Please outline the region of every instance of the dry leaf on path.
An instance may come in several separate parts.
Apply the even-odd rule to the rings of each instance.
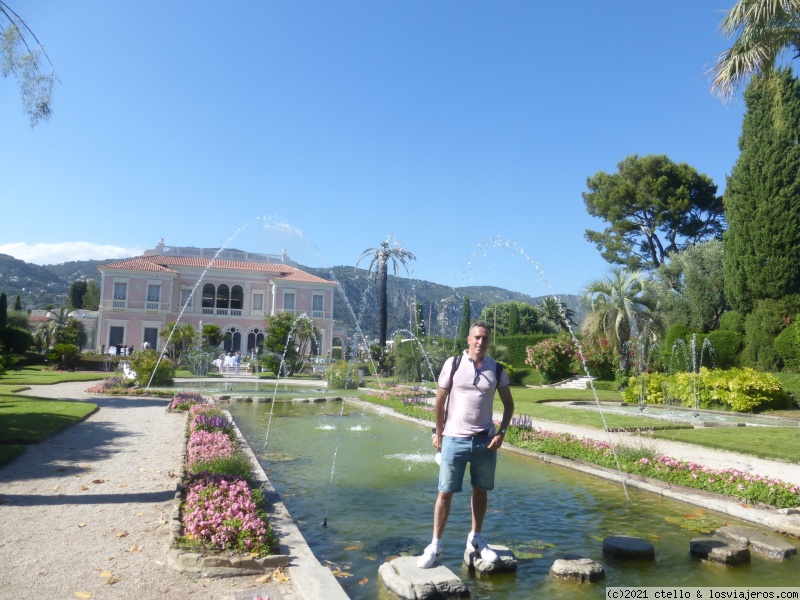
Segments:
[[[85,527],[86,525],[86,523],[79,523],[78,526],[80,528]]]
[[[144,514],[140,511],[141,512],[137,512],[136,515],[138,517],[142,517],[143,515]]]
[[[130,534],[126,531],[123,531],[116,533],[116,537],[119,538],[123,538],[128,536]]]
[[[86,486],[82,486],[78,489],[81,491],[87,491],[89,488]]]
[[[74,598],[84,599],[88,599],[93,597],[91,593],[90,592],[82,591],[78,591],[74,592]]]
[[[256,579],[255,582],[257,584],[261,584],[268,583],[272,578],[272,573],[268,573],[268,574],[262,576]]]
[[[51,488],[55,491],[59,490],[60,489],[60,485],[56,485]]]
[[[364,585],[370,580],[366,577],[363,577],[359,582],[359,585]]]
[[[130,552],[135,552],[139,550],[141,548],[136,544],[135,544],[127,551]]]
[[[113,574],[112,572],[107,570],[103,570],[103,571],[99,573],[99,577],[103,578],[107,578],[112,576]]]
[[[273,575],[274,579],[280,582],[285,582],[289,581],[289,577],[279,571],[275,571]]]
[[[94,484],[100,484],[105,483],[105,480],[101,479],[96,479],[91,482]]]

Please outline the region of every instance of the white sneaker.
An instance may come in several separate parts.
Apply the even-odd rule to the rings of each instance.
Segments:
[[[470,534],[467,541],[467,550],[472,550],[477,552],[482,559],[488,562],[494,562],[498,559],[498,555],[487,544],[483,539],[479,533],[474,535]]]
[[[437,550],[433,544],[429,544],[417,561],[417,565],[419,568],[426,569],[433,567],[436,562],[440,559],[442,552],[442,547],[440,546]]]

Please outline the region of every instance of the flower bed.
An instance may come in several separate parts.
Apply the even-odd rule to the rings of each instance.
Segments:
[[[173,411],[188,411],[190,416],[186,458],[186,479],[184,485],[185,495],[181,504],[182,535],[177,539],[177,547],[191,552],[212,553],[239,553],[254,558],[264,557],[277,552],[277,541],[263,511],[264,500],[260,489],[251,489],[251,465],[238,447],[231,422],[214,405],[205,403],[198,392],[180,392],[169,405]]]
[[[119,377],[111,377],[104,380],[97,384],[87,388],[86,392],[93,394],[121,395],[132,396],[168,396],[172,395],[172,391],[154,390],[150,390],[138,387],[132,382],[123,379]]]
[[[749,503],[759,503],[781,508],[800,507],[800,486],[778,480],[745,473],[734,469],[716,470],[692,462],[682,461],[655,454],[645,449],[636,449],[619,445],[615,449],[622,471],[701,490],[724,494]],[[530,419],[524,416],[513,419],[506,438],[509,443],[524,449],[588,462],[613,469],[617,467],[610,443],[587,438],[579,438],[567,433],[555,433],[532,427]]]

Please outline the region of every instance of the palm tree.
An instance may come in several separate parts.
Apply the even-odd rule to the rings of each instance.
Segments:
[[[52,310],[47,313],[48,321],[46,325],[48,333],[47,338],[52,343],[57,343],[61,333],[67,326],[70,319],[69,314],[71,310],[68,306],[61,306],[57,312]]]
[[[383,349],[386,345],[388,316],[387,295],[388,265],[390,261],[396,276],[398,263],[405,267],[408,273],[408,262],[416,259],[415,255],[409,251],[396,244],[393,248],[389,248],[389,240],[381,243],[378,248],[369,248],[364,251],[358,261],[356,267],[365,257],[372,256],[368,270],[379,283],[380,338],[379,345]]]
[[[724,99],[729,99],[737,89],[751,77],[768,77],[775,67],[778,60],[786,50],[793,49],[796,53],[794,58],[800,57],[800,0],[739,0],[723,18],[720,28],[722,33],[730,37],[737,36],[732,47],[719,55],[716,64],[710,71],[712,79],[712,91],[718,94]]]
[[[543,318],[550,323],[558,330],[569,331],[569,327],[575,325],[573,319],[574,315],[574,311],[566,306],[564,302],[558,302],[556,298],[552,296],[547,296],[541,302],[538,307]]]
[[[603,279],[590,281],[584,288],[582,300],[589,312],[580,327],[585,341],[590,344],[596,344],[605,338],[619,355],[625,345],[633,336],[640,337],[647,342],[657,341],[661,334],[661,324],[656,297],[653,292],[653,283],[640,271],[633,271],[623,268],[612,268],[609,276]]]

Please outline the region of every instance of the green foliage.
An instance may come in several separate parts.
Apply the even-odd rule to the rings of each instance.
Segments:
[[[529,368],[520,368],[516,369],[513,380],[511,380],[513,384],[521,384],[527,386],[540,386],[544,384],[544,379],[539,371],[534,368],[527,367]]]
[[[211,475],[228,475],[247,480],[251,478],[252,474],[252,468],[248,459],[241,452],[237,452],[232,456],[219,457],[207,460],[199,460],[192,463],[188,468],[191,475],[198,475],[203,473]]]
[[[439,345],[429,344],[421,344],[415,341],[408,341],[401,343],[395,343],[393,351],[395,363],[394,372],[397,382],[406,382],[436,381],[443,365],[449,354],[446,349]]]
[[[68,293],[68,305],[73,309],[80,309],[84,308],[84,297],[87,291],[87,281],[83,280],[75,280],[70,286]]]
[[[172,385],[175,371],[175,366],[173,362],[167,358],[163,358],[159,363],[159,353],[153,349],[135,351],[130,359],[130,368],[136,372],[136,382],[140,387],[145,387],[149,384],[155,386],[167,386]]]
[[[703,240],[720,235],[724,228],[722,200],[716,196],[717,188],[710,179],[685,163],[674,163],[666,155],[631,155],[618,163],[618,173],[610,174],[601,171],[586,180],[588,191],[582,194],[589,214],[607,221],[610,225],[602,232],[586,230],[585,239],[595,244],[605,260],[613,264],[625,265],[632,269],[655,269],[665,262],[667,255],[694,245]]]
[[[215,347],[219,347],[223,341],[224,335],[220,326],[215,324],[202,324],[202,337],[205,345]]]
[[[716,368],[721,369],[729,369],[739,365],[739,356],[744,346],[744,335],[735,331],[719,329],[708,333],[707,337],[714,351],[714,359]]]
[[[573,361],[577,348],[571,336],[563,335],[556,338],[546,340],[527,349],[528,356],[526,363],[541,373],[544,379],[548,383],[565,379],[573,373]]]
[[[12,327],[28,331],[28,312],[23,310],[15,310],[9,310],[7,314],[7,327]]]
[[[92,279],[87,282],[87,288],[85,293],[83,296],[83,307],[85,310],[96,311],[99,309],[100,299],[100,288],[98,282]]]
[[[783,370],[794,372],[800,372],[800,345],[797,340],[798,330],[796,323],[784,329],[774,340],[774,346],[781,357],[783,362]]]
[[[739,312],[731,309],[723,314],[720,319],[720,329],[723,330],[738,333],[743,337],[745,333],[745,317]]]
[[[661,283],[659,294],[662,306],[670,323],[684,325],[695,331],[706,332],[719,327],[719,320],[726,307],[723,272],[723,245],[721,240],[715,239],[686,249],[671,256],[671,260],[661,265],[658,272],[658,277]]]
[[[7,296],[5,292],[0,293],[0,331],[4,330],[7,326],[7,313],[8,307],[7,300]]]
[[[612,381],[593,380],[592,384],[596,390],[611,391],[616,391],[620,388],[616,380]]]
[[[53,365],[65,369],[71,369],[75,367],[79,360],[79,349],[75,344],[62,343],[60,342],[54,345],[52,349],[48,351],[47,356]]]
[[[21,296],[20,294],[17,294],[13,305],[13,310],[16,311],[22,311]]]
[[[696,399],[701,408],[725,407],[737,412],[758,412],[768,409],[782,408],[788,404],[788,398],[778,379],[768,373],[761,373],[749,368],[737,368],[726,370],[701,368],[699,373],[680,372],[669,376],[658,373],[647,374],[631,379],[623,395],[626,402],[638,402],[644,385],[646,389],[645,402],[663,405],[665,389],[670,399],[688,407],[693,407]]]
[[[479,320],[489,323],[492,327],[495,335],[533,334],[542,332],[541,313],[537,307],[523,302],[512,301],[493,304],[486,306],[479,315]],[[516,333],[511,333],[512,327],[511,321],[514,317],[516,321]]]
[[[546,339],[554,338],[556,334],[548,333],[538,333],[532,334],[501,337],[497,337],[497,343],[505,346],[507,363],[508,362],[518,368],[524,368],[527,357],[527,347],[535,345]]]
[[[68,318],[66,323],[60,330],[58,334],[58,340],[60,343],[64,343],[76,345],[81,350],[85,347],[87,338],[84,326],[81,322],[74,318]]]
[[[729,227],[724,236],[724,263],[725,293],[732,307],[744,313],[752,311],[761,299],[781,299],[788,295],[800,293],[800,201],[800,145],[796,142],[800,137],[800,84],[789,69],[783,69],[772,77],[754,80],[745,91],[746,108],[739,145],[741,153],[728,180],[725,196],[725,209]],[[752,357],[753,349],[748,342],[747,356],[756,363],[774,364],[779,358],[773,348],[758,350],[764,357]]]
[[[782,366],[782,358],[774,346],[774,340],[786,324],[786,313],[783,304],[779,301],[772,299],[765,299],[757,302],[752,312],[747,315],[745,322],[745,346],[743,354],[746,364],[763,371],[780,371]]]
[[[662,345],[662,361],[667,369],[672,370],[679,369],[686,370],[686,365],[683,364],[683,358],[681,357],[678,364],[674,364],[678,359],[675,354],[680,352],[676,346],[676,341],[681,340],[686,344],[694,332],[688,326],[681,324],[672,324],[666,332]]]
[[[328,385],[328,389],[357,389],[358,385],[357,374],[356,374],[347,361],[336,361],[325,373],[325,379]]]
[[[165,348],[167,353],[173,364],[180,365],[184,356],[195,341],[197,337],[196,331],[193,325],[187,322],[183,323],[178,323],[174,321],[170,321],[160,330],[160,335],[165,341]]]
[[[8,327],[0,332],[0,342],[8,352],[22,354],[29,350],[34,344],[33,336],[28,330],[14,327]]]

